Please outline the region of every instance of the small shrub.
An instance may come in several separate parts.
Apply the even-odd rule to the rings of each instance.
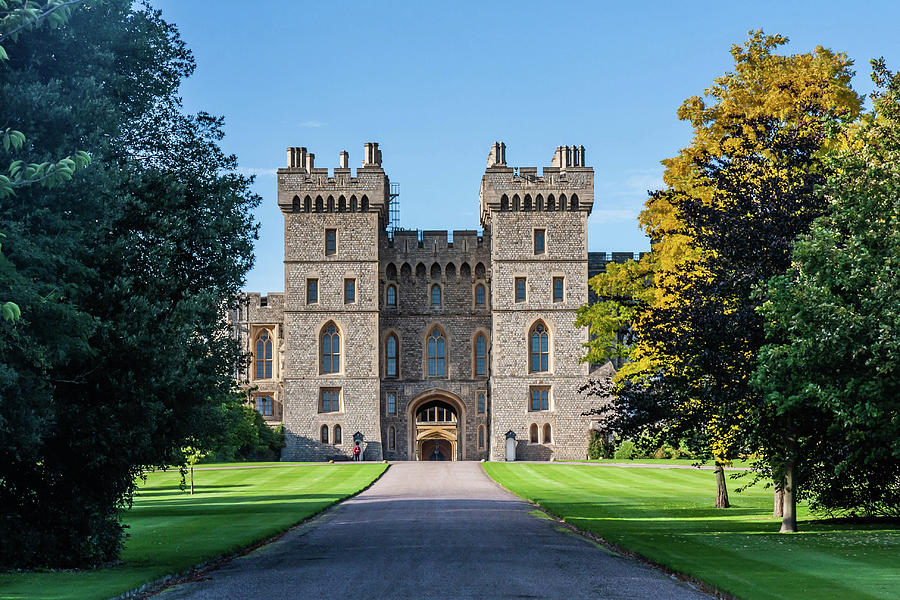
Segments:
[[[602,457],[604,444],[602,434],[596,430],[591,430],[588,452],[588,458],[592,460],[596,460]]]
[[[616,459],[625,459],[630,460],[634,458],[636,453],[635,443],[630,440],[625,440],[620,443],[616,449],[613,457]]]

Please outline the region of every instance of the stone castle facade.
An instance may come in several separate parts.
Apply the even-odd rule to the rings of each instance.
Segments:
[[[349,457],[357,440],[368,460],[505,460],[508,437],[512,436],[517,460],[582,459],[586,454],[592,422],[581,414],[591,407],[577,392],[587,378],[589,365],[579,362],[587,332],[574,326],[576,309],[588,300],[587,218],[593,208],[593,168],[586,166],[584,147],[559,147],[540,175],[534,167],[507,167],[505,144],[493,143],[479,192],[481,231],[391,231],[391,187],[377,143],[366,143],[362,167],[353,174],[345,151],[333,172],[314,166],[314,155],[301,148],[288,148],[288,166],[278,170],[278,202],[285,224],[285,293],[244,295],[229,317],[250,358],[247,373],[239,374],[247,383],[254,405],[271,423],[282,422],[287,436],[282,460],[320,460]],[[604,267],[605,255],[591,252],[591,271]]]

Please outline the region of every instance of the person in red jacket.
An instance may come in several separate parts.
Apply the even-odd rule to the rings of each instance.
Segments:
[[[361,459],[361,448],[358,442],[357,442],[354,447],[352,453],[353,451],[353,460],[356,461],[360,461]]]

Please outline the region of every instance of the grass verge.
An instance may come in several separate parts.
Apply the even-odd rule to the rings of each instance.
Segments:
[[[119,565],[87,571],[62,571],[19,573],[0,573],[0,599],[106,599],[167,575],[183,572],[198,564],[265,540],[318,513],[335,503],[367,487],[388,467],[384,464],[299,465],[287,467],[275,462],[268,468],[194,470],[195,494],[179,490],[180,476],[177,471],[152,473],[141,487],[132,508],[123,515],[129,534]]]
[[[634,459],[591,459],[576,461],[564,461],[591,464],[617,465],[626,464],[642,465],[647,464],[669,466],[693,466],[701,462],[695,459],[663,459],[641,458]],[[734,468],[744,468],[749,467],[749,461],[737,460],[725,469]],[[703,463],[704,467],[714,468],[714,464],[711,460]]]
[[[598,468],[587,465],[484,463],[485,471],[506,489],[536,503],[577,528],[591,532],[614,545],[629,550],[667,568],[695,578],[738,597],[750,600],[826,598],[867,599],[895,599],[900,588],[900,530],[892,524],[851,524],[841,521],[809,522],[810,516],[805,507],[800,507],[801,534],[778,534],[779,521],[772,518],[772,492],[759,486],[738,494],[731,492],[732,509],[714,510],[714,475],[708,471],[677,469]],[[737,486],[729,479],[729,488]]]

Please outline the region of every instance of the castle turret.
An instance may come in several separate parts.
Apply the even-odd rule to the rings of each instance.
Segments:
[[[365,459],[382,459],[379,399],[379,300],[378,295],[379,247],[388,219],[389,181],[381,166],[381,153],[376,143],[365,143],[363,167],[353,177],[347,151],[340,152],[339,165],[330,175],[327,168],[315,168],[314,155],[302,147],[288,149],[288,166],[278,170],[278,203],[285,219],[285,271],[284,326],[289,343],[286,352],[284,372],[286,446],[282,458],[286,460],[318,460],[351,455],[356,431],[362,434]]]
[[[516,458],[541,460],[556,457],[582,457],[587,432],[582,414],[587,408],[577,392],[588,376],[588,365],[579,362],[587,332],[574,326],[576,309],[587,301],[587,218],[593,206],[593,169],[584,165],[584,147],[558,146],[549,167],[544,167],[540,176],[534,167],[511,168],[499,160],[489,161],[480,189],[480,219],[491,240],[491,299],[493,339],[491,390],[491,459],[505,460],[506,432],[515,431],[517,441]],[[491,155],[502,145],[495,142]]]

